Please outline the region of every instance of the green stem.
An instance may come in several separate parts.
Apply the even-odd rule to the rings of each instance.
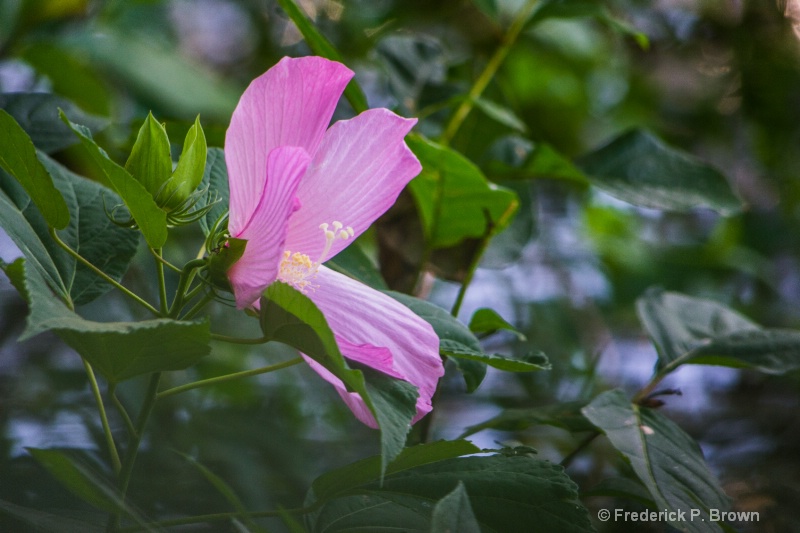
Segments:
[[[98,409],[104,434],[106,439],[108,449],[114,471],[118,474],[121,469],[121,461],[115,444],[102,398],[96,377],[91,366],[83,357],[82,359]]]
[[[120,471],[119,480],[119,488],[120,498],[124,501],[126,496],[133,469],[140,445],[145,426],[151,414],[156,401],[161,374],[159,371],[151,375],[143,404],[136,422],[135,431],[130,437],[128,447],[125,458]],[[120,514],[117,514],[109,524],[108,530],[115,531],[119,528]]]
[[[194,271],[207,263],[206,259],[196,259],[190,261],[184,265],[172,305],[169,310],[168,316],[171,318],[176,318],[182,308],[184,300],[186,296],[186,290],[194,275]]]
[[[184,320],[189,320],[202,310],[208,303],[214,300],[215,296],[214,291],[209,291],[206,295],[191,308],[187,311],[181,319]]]
[[[539,0],[529,0],[519,12],[503,39],[501,46],[497,49],[472,87],[466,98],[457,109],[446,126],[441,139],[442,144],[447,145],[454,137],[466,118],[475,106],[475,102],[482,94],[507,56],[525,26]]]
[[[581,441],[575,449],[562,459],[559,465],[565,468],[570,466],[574,459],[598,437],[601,433],[598,431],[594,431]]]
[[[211,333],[210,339],[213,340],[235,344],[249,345],[262,344],[269,342],[269,338],[265,337],[246,339],[234,337],[227,336],[219,334]]]
[[[186,294],[184,301],[187,302],[191,301],[194,297],[208,285],[204,280],[200,280],[202,281],[195,287],[189,290]]]
[[[168,311],[167,297],[164,270],[164,263],[159,259],[162,259],[162,248],[156,249],[150,248],[151,252],[155,258],[156,267],[159,286],[159,292],[160,310],[162,315],[166,315]]]
[[[138,303],[147,309],[156,316],[161,316],[161,313],[154,307],[145,301],[140,297],[109,276],[86,259],[59,238],[54,228],[50,228],[50,233],[55,242],[70,255],[97,275],[119,290],[124,294]]]
[[[125,425],[129,435],[133,435],[136,433],[136,429],[127,411],[124,406],[116,395],[116,386],[112,383],[109,387],[108,394],[118,411]]]
[[[157,399],[161,399],[165,397],[198,388],[237,379],[268,373],[292,366],[304,361],[301,357],[293,359],[272,365],[225,375],[194,382],[168,389],[157,394]]]
[[[169,261],[165,260],[161,254],[161,249],[159,249],[159,254],[154,256],[158,262],[172,270],[177,273],[181,273],[181,269],[169,262]],[[152,248],[151,251],[153,250]]]

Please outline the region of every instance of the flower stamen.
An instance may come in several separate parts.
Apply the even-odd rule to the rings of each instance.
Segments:
[[[334,221],[330,224],[326,223],[319,224],[319,228],[324,234],[326,241],[322,251],[316,261],[312,261],[308,255],[297,252],[285,251],[279,269],[278,279],[291,285],[304,294],[309,290],[314,290],[320,286],[312,282],[316,277],[319,268],[330,251],[333,244],[337,239],[347,240],[355,235],[352,227],[343,225],[340,221]]]

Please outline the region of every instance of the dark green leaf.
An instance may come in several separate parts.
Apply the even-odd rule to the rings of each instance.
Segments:
[[[741,210],[742,204],[724,177],[720,172],[690,155],[670,147],[650,133],[639,130],[631,130],[624,133],[603,147],[581,158],[578,165],[590,176],[591,182],[613,196],[635,205],[682,212],[701,207],[713,209],[724,215],[732,214]]]
[[[440,341],[440,350],[442,354],[455,358],[482,362],[494,368],[505,371],[512,372],[527,372],[543,370],[549,370],[551,366],[543,354],[531,354],[528,359],[530,360],[510,358],[499,354],[487,354],[482,351],[475,351],[455,341],[447,340]]]
[[[205,135],[198,116],[193,125],[187,133],[184,143],[183,150],[176,168],[166,186],[158,198],[163,198],[167,207],[178,207],[197,189],[204,177],[207,157],[207,147]]]
[[[508,431],[519,431],[535,425],[548,425],[561,428],[574,433],[592,431],[594,428],[581,413],[581,409],[586,405],[582,402],[566,402],[557,404],[531,408],[507,409],[500,414],[484,422],[468,427],[460,437],[461,439],[485,429],[494,429]]]
[[[505,330],[513,332],[519,340],[526,340],[525,335],[520,332],[512,325],[504,319],[495,311],[489,308],[482,308],[475,311],[470,320],[469,329],[474,333],[479,333],[490,334],[500,330]]]
[[[73,518],[54,514],[31,508],[24,507],[0,499],[0,514],[5,514],[13,517],[33,527],[37,531],[52,533],[102,533],[106,528],[103,526],[81,521]]]
[[[101,169],[108,183],[119,195],[125,203],[151,248],[161,248],[166,241],[167,235],[166,213],[159,208],[150,194],[144,186],[137,181],[123,168],[111,160],[102,148],[94,142],[88,129],[69,121],[62,112],[61,118],[77,135],[96,163]]]
[[[357,243],[350,245],[339,253],[333,258],[324,264],[335,270],[361,282],[377,290],[387,290],[388,288],[380,273],[369,257],[365,253]]]
[[[62,229],[66,227],[70,219],[69,211],[63,197],[53,184],[52,179],[37,157],[36,150],[31,140],[26,133],[13,117],[4,110],[0,109],[0,167],[17,179],[39,209],[49,226],[58,229]]]
[[[505,228],[518,208],[519,202],[514,192],[490,183],[475,165],[456,151],[416,135],[409,135],[407,143],[423,165],[422,173],[410,182],[410,188],[419,209],[425,233],[430,246],[440,248],[454,245],[468,238],[485,238]]]
[[[588,177],[566,157],[546,143],[538,143],[532,146],[522,162],[514,164],[508,161],[497,160],[490,162],[488,166],[492,179],[497,180],[501,179],[506,180],[554,179],[574,182],[583,185],[589,185]],[[513,149],[518,152],[524,150],[524,145],[507,141],[503,143],[506,150]],[[507,156],[503,159],[512,159]],[[510,154],[516,156],[519,154]]]
[[[163,125],[156,120],[150,112],[140,128],[137,137],[125,166],[125,170],[139,182],[150,194],[155,199],[172,173],[172,164],[169,138]]]
[[[374,416],[381,430],[382,470],[400,453],[405,443],[411,420],[416,412],[417,391],[411,392],[409,384],[393,379],[371,370],[360,371],[349,368],[336,343],[334,336],[323,314],[309,298],[285,283],[275,282],[267,288],[261,300],[261,328],[266,338],[290,345],[318,362],[340,379],[349,389],[359,394]]]
[[[475,106],[482,111],[488,116],[499,123],[504,125],[521,133],[527,132],[527,127],[525,123],[508,108],[494,102],[483,98],[479,98],[475,100]]]
[[[314,481],[306,499],[307,505],[319,501],[326,501],[347,493],[354,488],[380,480],[381,476],[381,456],[374,456],[351,464],[326,473],[321,476]],[[420,466],[452,458],[479,453],[480,449],[464,439],[454,441],[440,441],[404,448],[398,456],[386,467],[386,476]]]
[[[301,32],[309,47],[317,55],[335,61],[342,62],[341,56],[329,40],[320,33],[293,0],[278,0],[279,4]],[[368,107],[367,101],[363,91],[355,80],[351,80],[343,93],[357,114],[365,111]]]
[[[210,331],[208,321],[192,322],[159,319],[128,323],[113,322],[103,323],[86,320],[67,308],[61,300],[53,297],[52,293],[36,270],[28,267],[24,260],[20,259],[3,268],[11,281],[27,300],[30,308],[26,329],[20,339],[24,340],[44,331],[53,330],[110,382],[115,383],[139,375],[160,371],[185,369],[209,353]]]
[[[624,498],[638,502],[650,508],[655,508],[656,505],[646,488],[639,482],[632,479],[619,477],[605,479],[587,491],[582,492],[583,498],[592,497],[603,497]]]
[[[473,4],[474,4],[482,11],[491,17],[496,18],[498,14],[497,0],[472,0]]]
[[[470,330],[445,310],[433,304],[402,293],[391,291],[385,291],[388,295],[401,302],[431,325],[441,342],[446,340],[453,341],[475,352],[482,353],[483,351],[479,340],[474,336]],[[469,359],[460,358],[452,360],[464,377],[468,392],[473,392],[479,386],[486,374],[486,363]]]
[[[685,363],[692,364],[704,364],[734,367],[750,368],[769,374],[781,374],[800,369],[800,331],[772,329],[740,332],[714,338],[710,343],[695,350],[691,356],[686,359]]]
[[[468,495],[463,484],[460,480],[455,489],[440,500],[433,509],[432,520],[431,533],[480,533],[481,529],[476,519],[470,503]]]
[[[351,489],[340,497],[330,501],[307,518],[311,531],[341,532],[359,530],[375,532],[403,531],[431,531],[433,503],[447,496],[460,481],[466,490],[476,519],[484,531],[529,532],[533,523],[540,531],[583,532],[593,531],[587,512],[578,499],[577,487],[566,475],[561,467],[542,460],[525,456],[472,457],[448,459],[396,473],[387,473],[382,486],[375,482]]]
[[[99,473],[84,459],[75,452],[65,450],[28,448],[27,451],[33,456],[35,460],[63,485],[74,494],[91,505],[101,510],[111,513],[123,513],[142,525],[144,521],[124,501],[115,487]]]
[[[6,93],[0,95],[0,107],[10,114],[30,137],[33,143],[38,149],[47,153],[51,153],[61,150],[78,142],[71,130],[59,119],[59,108],[93,131],[99,131],[107,125],[107,120],[84,112],[70,101],[50,93]]]
[[[200,219],[200,225],[205,235],[209,234],[219,220],[228,212],[229,198],[229,191],[227,169],[223,150],[219,148],[208,148],[206,165],[200,186],[208,189],[205,199],[200,201],[196,206],[200,208],[211,203],[216,203],[204,217]]]
[[[722,531],[719,524],[710,521],[708,511],[713,508],[723,512],[729,508],[729,500],[710,471],[696,442],[671,421],[658,412],[632,404],[621,390],[613,390],[600,395],[583,409],[583,414],[596,426],[605,433],[613,446],[629,460],[634,471],[650,493],[658,510],[683,511],[688,518],[692,509],[700,510],[702,515],[694,520],[669,522],[682,531],[702,533]]]

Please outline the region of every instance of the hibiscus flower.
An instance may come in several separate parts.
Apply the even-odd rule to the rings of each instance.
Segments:
[[[422,170],[420,164],[403,140],[417,120],[403,118],[386,109],[371,109],[349,120],[340,121],[328,127],[337,103],[354,72],[339,63],[317,57],[285,58],[249,85],[234,112],[226,135],[225,152],[230,188],[229,232],[232,237],[248,241],[243,255],[227,272],[239,308],[256,306],[263,291],[276,280],[286,283],[307,295],[324,314],[344,357],[415,385],[419,392],[413,424],[431,410],[431,397],[443,372],[438,339],[431,326],[397,301],[323,265],[367,229],[391,205],[408,182]],[[361,397],[314,360],[304,356],[309,365],[334,387],[359,420],[374,428],[378,425]]]

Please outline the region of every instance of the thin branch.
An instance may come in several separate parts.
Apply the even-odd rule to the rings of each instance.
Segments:
[[[119,473],[121,469],[121,461],[113,437],[97,380],[91,365],[85,359],[81,358],[88,376],[92,392],[96,402],[100,416],[101,422],[113,468],[115,473]]]

